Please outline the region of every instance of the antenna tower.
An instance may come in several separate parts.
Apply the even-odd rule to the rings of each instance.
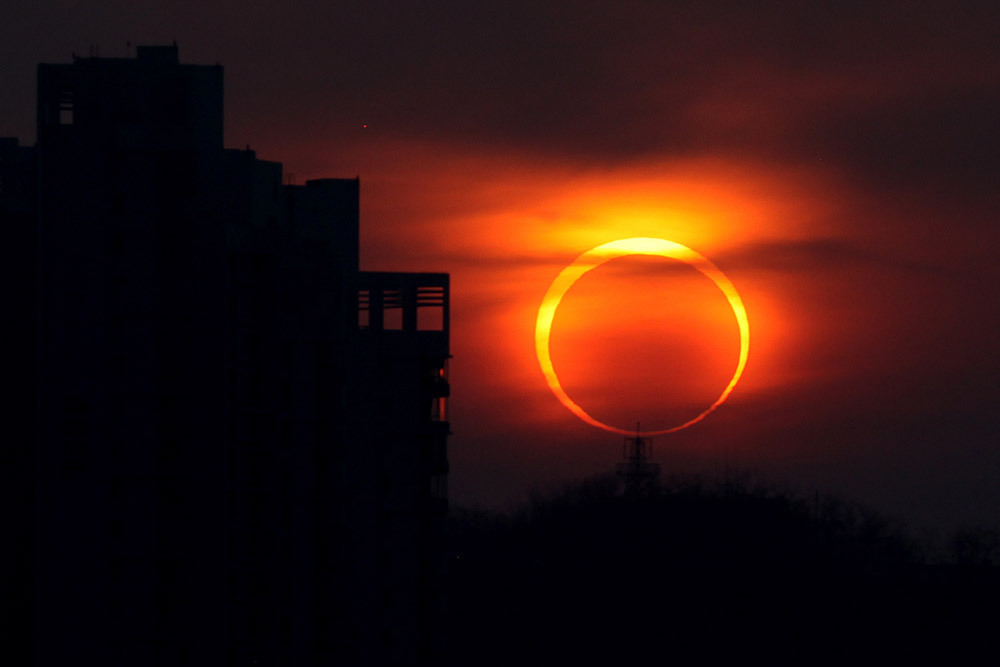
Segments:
[[[625,437],[623,447],[623,462],[618,464],[616,468],[618,475],[624,479],[626,496],[639,496],[647,494],[651,489],[660,472],[660,465],[649,461],[652,453],[651,438],[643,438],[637,421],[635,437]]]

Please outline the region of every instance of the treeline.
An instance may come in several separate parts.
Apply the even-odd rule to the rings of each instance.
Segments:
[[[572,661],[592,664],[655,659],[705,663],[761,657],[773,663],[855,662],[862,656],[896,661],[904,657],[954,659],[960,653],[997,655],[1000,620],[1000,574],[991,531],[966,531],[954,537],[951,563],[931,562],[927,546],[909,537],[899,525],[860,505],[832,497],[804,496],[734,478],[716,481],[695,478],[673,479],[634,497],[624,495],[617,477],[590,478],[551,496],[536,496],[524,509],[508,514],[455,510],[450,523],[449,566],[450,652],[453,664],[561,664]]]

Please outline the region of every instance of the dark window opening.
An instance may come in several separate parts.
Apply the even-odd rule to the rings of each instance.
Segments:
[[[359,329],[367,329],[370,325],[370,292],[366,289],[359,290],[358,303],[358,325]]]
[[[393,308],[387,307],[384,311],[384,315],[383,330],[403,330],[403,309],[398,307]]]
[[[431,410],[431,420],[437,422],[447,422],[447,397],[436,397],[432,399]]]
[[[417,329],[424,331],[444,331],[444,310],[443,306],[422,306],[417,308]]]
[[[74,106],[73,97],[71,92],[64,92],[59,95],[58,114],[58,125],[74,125]]]

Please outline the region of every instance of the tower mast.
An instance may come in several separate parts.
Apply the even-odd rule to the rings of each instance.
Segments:
[[[636,437],[625,437],[623,445],[623,462],[617,465],[617,472],[624,480],[626,496],[634,497],[644,495],[650,491],[660,472],[660,466],[650,460],[652,451],[651,444],[651,439],[642,437],[639,422],[636,422]]]

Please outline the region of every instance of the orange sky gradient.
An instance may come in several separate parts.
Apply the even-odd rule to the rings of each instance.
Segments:
[[[707,158],[654,162],[604,169],[465,155],[446,146],[416,148],[403,144],[377,151],[394,159],[377,170],[386,180],[363,181],[363,266],[374,269],[447,270],[453,280],[453,492],[470,503],[515,502],[524,496],[523,465],[534,471],[528,483],[544,489],[566,478],[608,470],[618,455],[619,438],[581,423],[548,392],[533,352],[533,324],[542,295],[559,271],[580,253],[602,242],[632,236],[652,236],[681,242],[706,255],[731,278],[745,302],[753,334],[746,372],[727,403],[705,420],[682,433],[657,437],[653,443],[662,460],[679,472],[744,467],[794,483],[856,486],[838,475],[841,457],[909,457],[908,442],[868,442],[882,436],[883,425],[856,437],[857,419],[878,421],[882,407],[904,397],[923,406],[940,398],[935,391],[907,380],[916,362],[926,365],[917,375],[954,373],[969,363],[961,349],[937,349],[971,315],[946,295],[959,284],[942,285],[936,255],[969,241],[945,238],[935,248],[908,247],[912,239],[872,238],[871,220],[886,213],[867,209],[869,196],[820,164],[810,170]],[[567,296],[554,325],[552,358],[569,394],[596,417],[626,428],[640,420],[644,429],[668,428],[696,415],[713,402],[731,375],[739,349],[735,320],[719,290],[695,271],[650,266],[668,261],[620,259],[586,276]],[[831,429],[845,442],[828,443]],[[808,477],[797,470],[804,463],[812,468]]]
[[[534,354],[534,319],[543,295],[560,270],[589,248],[620,238],[653,237],[681,243],[709,258],[734,283],[747,309],[752,339],[745,373],[724,405],[693,427],[654,439],[654,456],[667,472],[693,473],[739,469],[798,488],[840,492],[919,525],[1000,524],[1000,347],[1000,265],[994,257],[1000,241],[1000,13],[995,2],[875,2],[819,6],[796,2],[597,2],[417,3],[336,3],[300,0],[273,7],[223,1],[116,4],[99,0],[78,8],[45,0],[12,10],[0,26],[0,85],[9,101],[0,110],[0,134],[33,140],[34,69],[37,62],[62,62],[100,42],[103,55],[125,55],[124,43],[179,43],[182,61],[225,65],[227,146],[253,148],[262,159],[281,161],[296,182],[319,177],[361,177],[361,261],[363,269],[449,272],[452,292],[451,498],[458,505],[504,506],[577,478],[610,471],[621,455],[621,437],[583,424],[548,390]],[[726,385],[738,355],[737,327],[721,292],[695,271],[660,259],[622,258],[589,273],[568,293],[553,325],[552,357],[568,393],[595,416],[623,427],[666,428],[706,408]]]

